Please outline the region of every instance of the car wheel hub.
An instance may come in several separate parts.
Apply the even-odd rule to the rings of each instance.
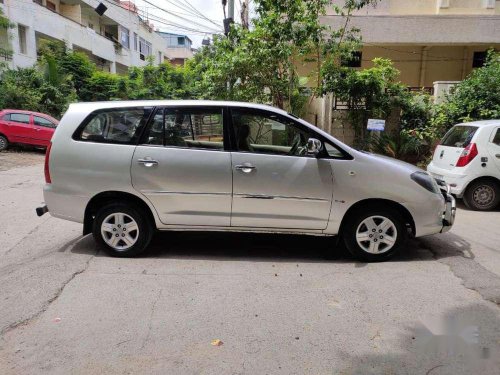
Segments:
[[[365,251],[372,254],[379,254],[387,252],[395,245],[397,238],[397,230],[395,224],[389,219],[383,216],[370,216],[362,221],[359,225],[356,231],[356,239],[359,246]]]
[[[126,250],[133,246],[137,242],[139,235],[139,228],[137,222],[130,216],[124,213],[114,213],[107,216],[103,221],[101,225],[101,233],[104,240],[109,246],[118,251]]]
[[[473,194],[473,198],[476,204],[480,206],[486,206],[490,204],[494,199],[495,194],[492,188],[488,186],[480,186],[475,190]]]
[[[1,137],[0,138],[0,149],[3,149],[4,148],[6,144],[5,140]]]

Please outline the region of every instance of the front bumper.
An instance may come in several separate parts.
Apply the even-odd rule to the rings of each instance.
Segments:
[[[442,221],[443,225],[441,232],[442,233],[449,231],[453,225],[455,220],[456,212],[456,202],[455,198],[451,195],[451,191],[450,186],[441,180],[436,180],[443,195],[445,200],[445,209],[443,213]]]

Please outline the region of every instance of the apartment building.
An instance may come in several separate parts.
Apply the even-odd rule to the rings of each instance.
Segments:
[[[473,69],[483,66],[488,49],[500,50],[500,0],[380,0],[375,7],[365,7],[353,13],[348,27],[359,28],[362,38],[362,46],[345,65],[357,69],[365,69],[373,66],[372,60],[377,57],[389,58],[400,72],[400,81],[411,89],[417,91],[424,90],[434,95],[435,101],[442,101],[445,92],[467,76]],[[344,116],[345,103],[339,103],[331,94],[311,101],[306,118],[314,124],[350,145],[354,140],[354,130]],[[345,25],[345,18],[339,16],[332,10],[322,17],[323,23],[338,29]],[[315,65],[309,63],[298,66],[299,74],[308,75],[315,71]],[[337,0],[337,5],[342,6],[345,0]],[[316,84],[311,78],[310,85]]]
[[[184,65],[185,61],[190,58],[194,55],[192,47],[192,42],[190,38],[186,35],[170,33],[166,32],[157,32],[165,41],[166,45],[166,53],[170,60],[172,64],[177,65]]]
[[[466,77],[473,69],[482,66],[488,49],[500,49],[500,1],[490,0],[382,0],[374,7],[365,7],[353,14],[350,25],[361,30],[363,47],[348,64],[353,67],[361,69],[371,67],[373,57],[385,57],[391,59],[396,67],[401,73],[401,81],[411,87],[418,88],[426,87],[431,92],[435,81],[459,81]],[[332,10],[321,21],[335,28],[341,28],[345,20]],[[344,0],[338,0],[340,6]]]
[[[138,15],[136,6],[130,1],[108,0],[0,0],[0,6],[5,14],[16,26],[8,31],[10,35],[7,40],[13,55],[6,60],[11,67],[22,67],[31,66],[37,62],[37,49],[43,39],[64,41],[70,49],[85,52],[100,69],[115,73],[126,73],[130,66],[144,66],[151,56],[157,64],[166,60],[164,39],[154,31],[153,26]]]

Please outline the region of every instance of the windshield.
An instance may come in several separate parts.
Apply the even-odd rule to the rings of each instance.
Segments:
[[[463,148],[467,147],[470,143],[474,135],[478,128],[473,126],[457,125],[452,128],[447,132],[442,141],[441,145],[445,146]]]

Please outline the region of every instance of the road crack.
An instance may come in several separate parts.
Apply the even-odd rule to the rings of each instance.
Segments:
[[[4,328],[0,332],[0,337],[3,336],[9,332],[27,324],[41,316],[50,306],[54,302],[58,299],[63,292],[67,285],[72,281],[79,275],[85,272],[88,268],[92,259],[94,259],[98,252],[97,250],[96,253],[88,258],[83,267],[79,270],[71,274],[69,278],[62,283],[62,284],[51,298],[43,304],[42,308],[37,312],[29,317],[20,321],[13,323]]]
[[[152,319],[155,312],[157,303],[161,297],[162,293],[162,289],[160,289],[157,297],[153,302],[150,314],[148,325],[148,331],[146,336],[142,344],[141,349],[141,350],[145,348],[146,344],[149,342],[151,334],[152,326]]]
[[[462,251],[453,250],[453,252],[449,249],[444,253],[439,253],[430,245],[423,240],[418,241],[420,247],[430,252],[433,258],[440,263],[449,267],[451,273],[460,280],[462,285],[468,289],[477,292],[483,299],[493,303],[500,307],[500,276],[490,271],[474,260],[474,254],[469,250],[470,256],[468,256]]]

